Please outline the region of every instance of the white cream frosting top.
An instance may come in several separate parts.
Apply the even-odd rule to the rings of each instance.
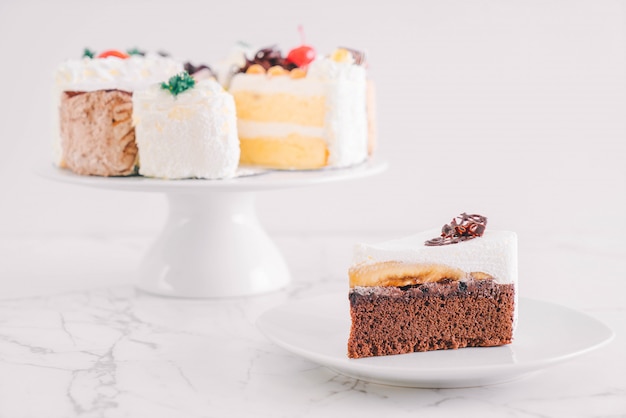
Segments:
[[[265,74],[252,74],[238,73],[233,78],[229,90],[232,92],[249,90],[265,94],[282,93],[307,96],[318,96],[326,94],[326,90],[323,86],[330,82],[337,81],[351,81],[362,84],[365,90],[366,72],[364,67],[347,62],[337,62],[329,58],[325,57],[316,59],[309,65],[306,77],[294,79],[284,75],[278,76],[272,76]]]
[[[216,67],[217,77],[218,80],[223,86],[228,87],[232,78],[237,70],[246,64],[246,59],[252,59],[257,49],[243,42],[239,42],[232,47],[228,55],[217,63]]]
[[[424,242],[440,235],[440,229],[433,229],[407,237],[375,244],[357,244],[354,249],[353,266],[361,266],[390,261],[423,264],[439,264],[462,270],[466,272],[483,272],[492,276],[497,283],[517,283],[518,276],[517,239],[516,233],[507,231],[486,231],[483,236],[454,244],[438,246],[425,246]]]
[[[339,62],[328,57],[323,57],[315,60],[309,65],[307,72],[307,77],[320,80],[331,80],[335,79],[350,80],[357,80],[355,81],[365,80],[366,76],[366,70],[363,66],[354,64],[352,59],[344,62]]]
[[[188,106],[199,105],[204,106],[208,103],[212,104],[217,98],[223,99],[224,98],[232,99],[231,95],[227,93],[219,83],[213,79],[205,79],[196,82],[194,87],[184,91],[175,96],[170,93],[169,90],[161,88],[161,85],[152,83],[150,87],[136,92],[136,99],[134,98],[134,104],[141,107],[149,103],[152,110],[158,110],[169,109],[179,106]]]
[[[140,89],[145,88],[154,83],[166,81],[172,76],[183,71],[183,64],[175,60],[148,52],[145,56],[133,55],[125,59],[112,56],[105,58],[87,58],[68,60],[60,65],[56,71],[55,82],[59,91],[91,91],[107,89],[117,89],[131,92]]]

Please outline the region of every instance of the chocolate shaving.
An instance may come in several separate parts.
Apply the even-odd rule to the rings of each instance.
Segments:
[[[475,214],[468,215],[467,213],[462,213],[462,214],[453,219],[450,224],[445,224],[442,228],[441,236],[439,237],[428,240],[425,243],[426,246],[438,246],[458,243],[478,237],[482,236],[486,228],[487,218],[481,215]]]
[[[344,47],[339,47],[346,50],[350,52],[355,60],[354,64],[361,66],[365,65],[366,61],[366,55],[364,51],[357,50],[352,48]]]
[[[279,66],[289,71],[298,67],[284,57],[283,57],[279,49],[274,46],[263,48],[258,51],[251,60],[247,58],[244,66],[239,69],[239,72],[243,72],[245,73],[250,66],[256,64],[261,65],[266,70],[274,66]]]
[[[190,62],[186,62],[185,64],[184,62],[184,70],[188,72],[190,74],[188,75],[193,75],[198,72],[204,69],[208,70],[211,75],[215,78],[217,78],[215,72],[208,66],[203,64],[195,65]]]

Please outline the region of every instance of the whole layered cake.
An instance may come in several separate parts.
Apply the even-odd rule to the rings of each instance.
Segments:
[[[81,175],[116,176],[124,176],[136,173],[138,153],[132,121],[133,106],[132,97],[134,91],[162,81],[182,71],[183,64],[165,56],[157,54],[148,54],[135,50],[125,52],[110,50],[97,54],[86,49],[83,58],[65,61],[57,69],[55,79],[55,105],[58,109],[58,118],[55,118],[57,134],[53,146],[55,164]]]
[[[134,118],[136,137],[140,157],[139,172],[143,176],[167,179],[200,178],[208,179],[227,178],[234,176],[238,166],[240,152],[236,126],[235,105],[233,99],[214,78],[208,78],[197,81],[186,72],[171,77],[168,81],[136,92],[133,98]]]
[[[431,230],[403,238],[372,245],[360,244],[355,248],[353,264],[349,270],[350,286],[349,292],[351,327],[348,343],[348,357],[355,358],[399,354],[444,349],[495,346],[511,343],[517,318],[517,235],[512,231],[486,231],[487,217],[463,213],[440,230]]]
[[[372,98],[372,93],[368,91],[364,54],[347,48],[339,48],[328,56],[316,57],[315,51],[310,47],[304,45],[291,51],[284,57],[277,48],[264,48],[253,54],[229,81],[229,91],[234,95],[237,111],[239,136],[241,148],[241,163],[280,169],[317,169],[327,167],[345,167],[361,163],[368,157],[368,144],[372,139],[369,129],[373,124],[373,114],[368,122],[368,110],[373,113],[373,105],[368,106],[368,97]]]

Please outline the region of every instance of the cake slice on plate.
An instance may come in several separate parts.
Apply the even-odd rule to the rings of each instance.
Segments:
[[[495,346],[511,343],[517,318],[517,235],[512,231],[486,231],[487,217],[463,213],[439,230],[431,230],[408,237],[372,245],[360,244],[355,248],[353,264],[349,270],[350,286],[349,292],[351,327],[348,343],[348,357],[357,358],[466,347]]]

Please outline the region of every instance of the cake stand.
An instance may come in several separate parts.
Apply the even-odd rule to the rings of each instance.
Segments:
[[[156,192],[165,194],[169,204],[169,213],[162,231],[140,264],[137,286],[141,290],[164,296],[198,298],[220,298],[261,294],[284,288],[290,281],[288,267],[281,253],[257,219],[255,204],[256,193],[263,191],[328,183],[365,178],[386,170],[386,162],[372,160],[350,168],[313,171],[280,171],[240,168],[235,178],[220,180],[163,180],[140,177],[104,177],[82,176],[51,166],[39,170],[39,174],[51,180],[96,188],[136,192]]]

